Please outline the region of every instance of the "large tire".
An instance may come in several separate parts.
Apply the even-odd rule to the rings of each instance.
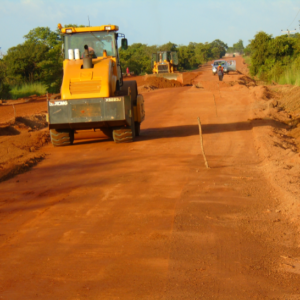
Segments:
[[[74,131],[72,130],[59,130],[51,129],[50,132],[51,141],[54,147],[72,145],[74,140]]]
[[[131,128],[125,128],[123,129],[119,129],[113,130],[113,138],[115,143],[126,143],[133,142],[133,133]]]
[[[140,134],[140,124],[142,123],[136,122],[135,123],[135,136],[139,136]]]
[[[130,87],[131,93],[131,98],[133,102],[133,105],[136,105],[137,98],[138,92],[137,85],[136,81],[132,80],[133,81],[125,81],[123,82],[123,86],[121,87],[121,91],[124,91],[126,94],[126,96],[128,92],[128,88]]]

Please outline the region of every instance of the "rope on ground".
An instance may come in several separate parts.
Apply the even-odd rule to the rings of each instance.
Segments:
[[[16,112],[15,107],[16,106],[12,105],[14,110],[14,123],[16,119]]]
[[[206,168],[210,168],[209,167],[206,157],[204,150],[203,144],[202,129],[200,119],[199,117],[197,118],[198,122],[199,129],[200,141],[201,147],[204,160]]]

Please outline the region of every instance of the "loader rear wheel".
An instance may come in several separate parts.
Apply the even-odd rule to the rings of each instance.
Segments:
[[[74,131],[72,130],[59,130],[51,129],[50,132],[51,141],[54,147],[72,145],[74,140]]]
[[[139,122],[135,122],[135,136],[139,136],[140,134],[140,123]]]
[[[115,143],[124,143],[133,142],[133,133],[131,128],[125,128],[123,129],[119,129],[113,130],[113,138]]]

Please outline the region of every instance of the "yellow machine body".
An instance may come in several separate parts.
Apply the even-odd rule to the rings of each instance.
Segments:
[[[174,72],[177,71],[178,61],[178,57],[176,53],[168,51],[160,51],[162,52],[155,53],[153,54],[152,59],[152,69],[153,75],[148,76],[152,76],[164,78],[170,80],[175,80],[181,82],[183,85],[183,78],[182,74]],[[172,56],[176,61],[176,63],[173,61]]]
[[[134,138],[140,134],[140,124],[145,119],[144,100],[142,95],[138,95],[137,83],[133,80],[123,82],[122,72],[119,58],[118,43],[118,38],[122,38],[121,43],[122,49],[127,50],[128,44],[124,34],[117,33],[119,28],[115,25],[106,25],[93,27],[63,28],[59,23],[59,27],[64,37],[64,45],[63,78],[61,88],[61,99],[49,99],[48,104],[48,119],[51,141],[54,146],[62,146],[71,145],[76,137],[80,136],[79,131],[84,131],[82,137],[93,136],[92,132],[101,131],[105,136],[112,137],[116,143],[132,142]]]
[[[61,89],[61,95],[62,99],[78,99],[85,98],[108,97],[113,96],[116,90],[116,86],[117,80],[120,80],[120,75],[117,68],[117,56],[110,56],[105,53],[100,53],[100,55],[92,60],[93,68],[87,69],[82,69],[83,61],[82,57],[79,59],[65,59],[63,63],[63,68],[64,74]],[[68,28],[61,28],[61,32],[66,35],[69,34],[101,32],[116,32],[119,28],[115,25],[101,25],[103,26],[89,27],[82,27],[76,28],[72,27]]]
[[[113,96],[116,90],[116,84],[118,76],[116,57],[99,57],[94,59],[93,60],[93,68],[89,69],[82,69],[82,59],[76,60],[64,60],[63,66],[64,74],[61,90],[61,95],[62,99],[78,99],[85,98],[108,97]]]

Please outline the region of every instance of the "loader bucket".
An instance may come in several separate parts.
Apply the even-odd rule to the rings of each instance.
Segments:
[[[145,75],[148,77],[155,77],[164,78],[168,80],[175,80],[181,83],[182,85],[183,83],[183,75],[179,73],[158,73],[160,74]]]

